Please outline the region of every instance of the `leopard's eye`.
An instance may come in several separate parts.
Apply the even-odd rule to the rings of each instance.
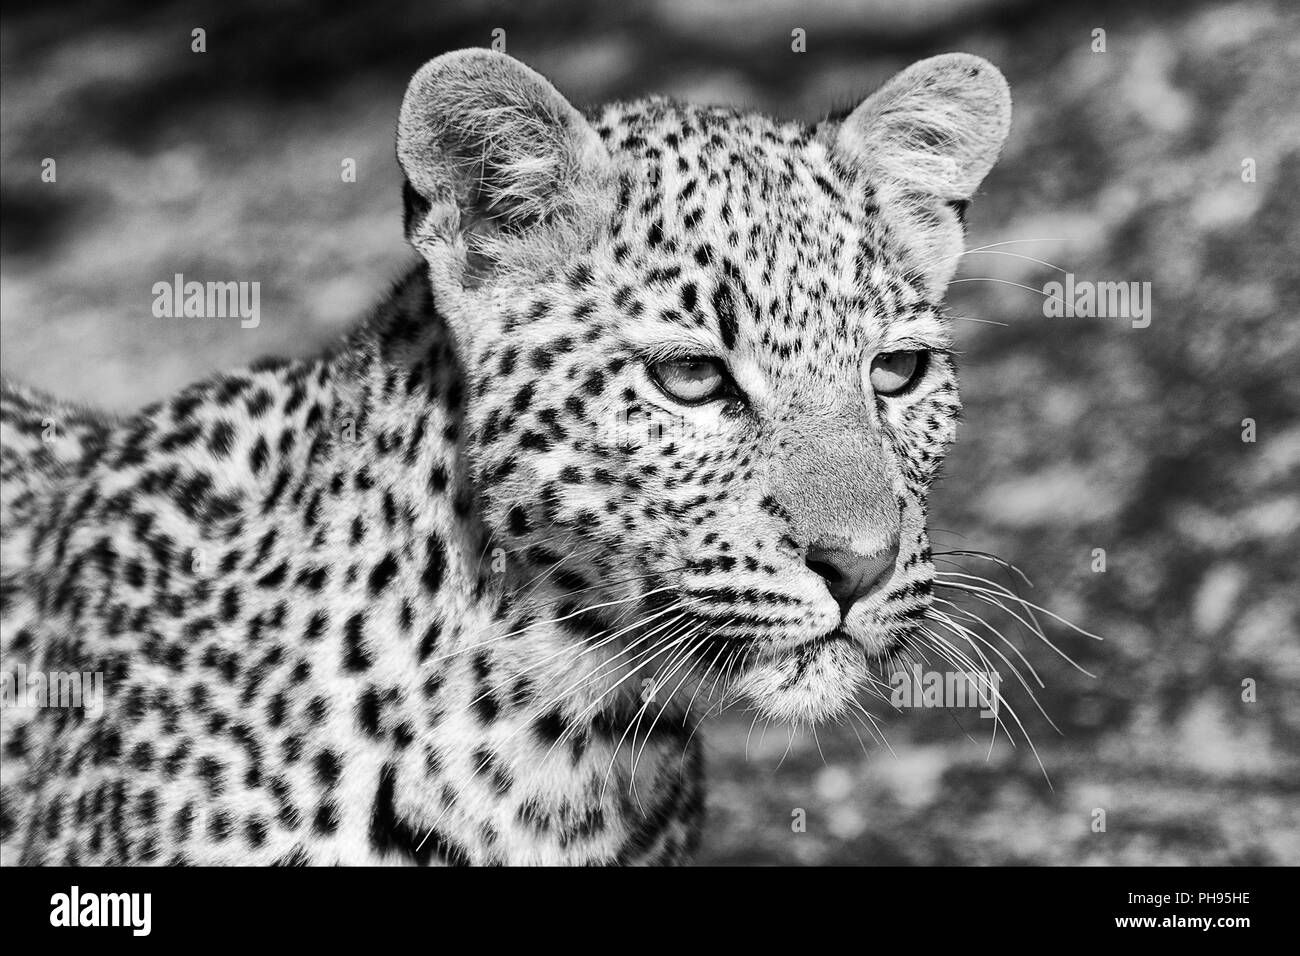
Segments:
[[[700,358],[670,360],[653,363],[649,366],[650,375],[660,389],[673,399],[684,404],[700,404],[721,397],[726,387],[726,376],[721,362],[714,359]]]
[[[923,376],[928,358],[928,351],[895,351],[878,353],[871,361],[869,368],[869,380],[872,390],[878,395],[887,397],[903,394],[913,386]]]

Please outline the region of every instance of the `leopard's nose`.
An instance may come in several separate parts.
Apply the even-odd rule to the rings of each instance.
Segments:
[[[846,614],[857,601],[868,594],[876,587],[888,581],[895,567],[899,549],[898,539],[894,538],[885,548],[870,554],[865,554],[839,544],[810,546],[805,555],[805,565],[823,578],[831,595],[840,607],[842,614]]]

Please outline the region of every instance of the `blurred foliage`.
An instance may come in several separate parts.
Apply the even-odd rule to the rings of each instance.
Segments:
[[[406,79],[425,58],[506,32],[508,51],[546,74],[579,105],[651,92],[745,105],[807,120],[855,100],[912,59],[955,48],[988,56],[1009,76],[1017,106],[1011,142],[971,212],[971,249],[949,299],[958,327],[966,408],[961,438],[935,494],[936,548],[990,550],[1024,567],[1038,586],[1026,596],[1106,637],[1100,645],[1053,625],[1049,637],[1095,677],[1084,676],[1032,637],[1014,637],[1047,685],[1035,690],[1058,735],[1023,692],[1011,696],[1038,754],[1017,730],[989,747],[990,722],[946,712],[873,710],[889,746],[850,725],[793,733],[730,712],[708,726],[712,792],[706,863],[1300,863],[1300,588],[1300,481],[1300,193],[1300,19],[1294,4],[1265,2],[1066,5],[992,0],[890,0],[581,2],[231,3],[8,3],[0,36],[0,309],[5,371],[70,397],[125,410],[213,371],[270,352],[302,354],[338,335],[410,260],[402,241],[392,127]],[[150,320],[151,284],[179,272],[198,279],[260,279],[263,319],[259,329]],[[1043,318],[1038,290],[1063,270],[1093,281],[1151,281],[1155,306],[1150,329],[1121,320]],[[57,160],[58,184],[39,182],[42,158]],[[790,52],[792,28],[808,30],[808,53]],[[358,182],[340,182],[342,159],[357,160]],[[189,51],[194,27],[207,30],[207,53]],[[1242,419],[1257,421],[1258,442],[1241,441]],[[1107,52],[1092,53],[1093,29],[1106,30]],[[1095,808],[1107,811],[1106,833],[1091,832]],[[1241,181],[1244,158],[1256,161],[1257,182]],[[1095,548],[1106,550],[1107,572],[1091,571]],[[1246,678],[1257,682],[1258,702],[1241,701]]]

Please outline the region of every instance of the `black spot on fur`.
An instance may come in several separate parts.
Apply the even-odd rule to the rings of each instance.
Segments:
[[[712,298],[713,307],[718,321],[720,333],[724,347],[731,350],[735,346],[738,330],[733,294],[729,282],[723,281],[716,286]]]
[[[369,839],[372,847],[379,853],[397,853],[421,866],[427,865],[436,857],[439,861],[451,866],[467,866],[470,861],[465,851],[455,843],[435,830],[431,832],[423,828],[419,833],[409,823],[398,816],[395,804],[396,770],[392,764],[387,764],[381,769],[371,816]]]
[[[364,642],[365,617],[363,612],[357,612],[350,616],[345,625],[344,642],[344,668],[350,671],[357,672],[367,670],[371,666],[372,660]]]
[[[383,591],[396,575],[398,568],[397,560],[393,553],[389,552],[384,557],[372,570],[369,580],[369,593],[372,598],[377,596]]]
[[[425,567],[422,577],[422,582],[427,591],[431,594],[436,594],[442,583],[445,572],[445,553],[443,543],[437,535],[431,534],[426,541],[426,556]]]

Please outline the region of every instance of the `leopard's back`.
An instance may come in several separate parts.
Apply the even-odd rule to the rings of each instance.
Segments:
[[[6,675],[40,669],[42,648],[47,647],[37,603],[42,582],[34,566],[43,527],[56,509],[55,502],[94,464],[114,424],[110,417],[56,399],[9,380],[0,380],[0,655]],[[0,853],[9,858],[8,841],[15,828],[15,795],[25,783],[29,750],[23,742],[30,732],[30,713],[15,707],[0,723],[0,838],[5,843]]]

